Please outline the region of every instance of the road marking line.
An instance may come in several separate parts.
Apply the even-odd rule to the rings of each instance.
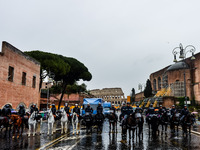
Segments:
[[[47,149],[48,149],[54,145],[60,142],[60,140],[57,141],[51,144],[47,147],[44,148]]]
[[[89,136],[87,135],[83,135],[85,136],[81,136],[83,137],[81,138],[73,145],[69,148],[68,149],[68,150],[72,150],[84,137]]]
[[[58,141],[59,141],[67,136],[68,135],[64,135],[52,141],[37,149],[35,150],[42,150],[46,148],[47,147],[48,147],[54,143]],[[69,135],[71,133],[70,131]]]
[[[60,147],[55,147],[51,149],[54,150],[52,149],[65,150],[67,149],[68,150],[71,150],[85,137],[89,135],[82,135],[84,136],[80,136],[78,137],[79,139],[80,140],[76,141],[77,142],[73,145],[72,146],[68,145]],[[77,137],[71,137],[67,137],[62,139],[61,140],[56,142],[52,144],[47,147],[44,148],[47,149],[48,149],[54,145],[62,141],[67,139],[68,140],[73,139],[77,139]]]

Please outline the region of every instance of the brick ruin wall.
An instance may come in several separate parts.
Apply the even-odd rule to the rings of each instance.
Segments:
[[[14,109],[16,109],[17,108],[19,104],[25,104],[26,108],[27,108],[31,105],[29,104],[36,103],[39,107],[40,91],[39,93],[40,71],[40,64],[34,60],[33,60],[22,52],[6,42],[3,42],[2,47],[2,51],[0,54],[0,108],[1,108],[6,104],[11,104]],[[9,81],[8,80],[8,70],[9,66],[13,67],[14,69],[14,77],[13,82]],[[26,85],[22,85],[22,73],[26,71]],[[34,89],[32,86],[33,76],[37,77],[36,78],[36,86]]]

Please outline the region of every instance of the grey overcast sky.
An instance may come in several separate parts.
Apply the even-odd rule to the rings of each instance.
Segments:
[[[200,0],[58,0],[11,0],[0,0],[0,41],[6,41],[22,51],[39,50],[63,55],[69,57],[74,57],[86,65],[93,76],[91,82],[84,82],[88,89],[97,89],[117,87],[121,87],[126,96],[130,95],[132,87],[138,92],[138,83],[145,84],[151,73],[161,69],[173,63],[172,49],[182,43],[184,47],[190,44],[196,46],[196,53],[200,50]]]

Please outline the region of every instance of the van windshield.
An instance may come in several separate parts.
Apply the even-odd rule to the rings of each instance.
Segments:
[[[109,108],[104,108],[104,111],[109,111],[111,109]]]

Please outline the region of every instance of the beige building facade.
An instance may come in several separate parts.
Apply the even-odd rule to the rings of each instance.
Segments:
[[[99,90],[101,89],[95,89],[90,91],[90,93],[96,97],[97,98],[101,98],[105,101],[113,103],[116,107],[118,104],[118,106],[122,104],[122,102],[126,102],[127,99],[125,97],[123,92],[121,88],[102,88],[104,89]]]

